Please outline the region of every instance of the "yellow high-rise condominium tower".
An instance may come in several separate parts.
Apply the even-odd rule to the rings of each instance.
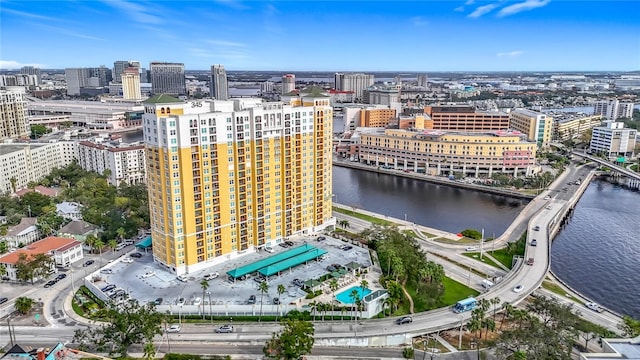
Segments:
[[[291,105],[280,102],[263,102],[259,99],[182,101],[161,93],[145,101],[144,128],[147,162],[147,175],[154,260],[177,274],[190,273],[279,242],[290,236],[311,234],[336,223],[332,217],[331,170],[332,108],[327,97],[311,96]]]

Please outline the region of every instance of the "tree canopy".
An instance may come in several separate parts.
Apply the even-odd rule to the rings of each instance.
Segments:
[[[151,303],[141,306],[134,300],[130,300],[119,305],[111,304],[108,308],[101,310],[103,313],[100,317],[107,320],[99,327],[75,330],[74,340],[86,348],[93,348],[98,351],[105,351],[111,354],[119,354],[122,358],[126,358],[129,346],[136,344],[140,344],[152,342],[153,336],[162,334],[162,325],[165,321],[165,315],[158,313],[155,309],[155,305]]]
[[[273,333],[272,338],[266,342],[263,348],[263,352],[267,358],[281,360],[292,360],[300,358],[300,356],[310,353],[313,347],[314,341],[314,328],[312,323],[308,321],[293,319],[285,319],[283,322],[283,329],[278,333]]]

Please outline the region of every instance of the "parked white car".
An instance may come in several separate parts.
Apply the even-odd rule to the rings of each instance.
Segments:
[[[185,274],[181,275],[180,275],[176,277],[176,279],[183,282],[187,282],[188,280],[188,279],[187,275],[183,275]]]
[[[217,272],[212,272],[214,273],[209,273],[204,276],[204,280],[211,280],[215,279],[219,277],[219,273]]]
[[[145,273],[141,275],[141,278],[147,278],[151,277],[155,275],[155,272],[153,271],[149,271],[145,272]]]
[[[193,305],[198,306],[200,306],[202,303],[202,299],[199,297],[198,297],[193,300]]]
[[[124,258],[123,259],[122,257],[121,262],[126,263],[133,263],[133,259],[132,259],[128,257]]]

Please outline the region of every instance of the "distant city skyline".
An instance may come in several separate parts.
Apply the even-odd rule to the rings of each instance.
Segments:
[[[212,64],[223,64],[227,70],[298,71],[390,71],[425,72],[450,71],[640,71],[640,32],[637,17],[637,1],[498,0],[494,1],[459,0],[443,1],[296,1],[154,1],[103,0],[99,1],[4,1],[0,13],[0,69],[17,69],[26,65],[49,68],[113,66],[115,60],[136,60],[146,69],[152,61],[184,63],[187,70],[208,70]]]

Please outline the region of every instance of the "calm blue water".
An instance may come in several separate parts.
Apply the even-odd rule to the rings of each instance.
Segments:
[[[357,290],[359,299],[363,299],[365,295],[366,296],[368,295],[372,292],[369,288],[364,288],[364,292],[362,287],[358,286],[352,286],[352,287],[344,291],[337,294],[336,297],[340,302],[347,304],[353,304],[354,302],[350,295],[353,290]]]

